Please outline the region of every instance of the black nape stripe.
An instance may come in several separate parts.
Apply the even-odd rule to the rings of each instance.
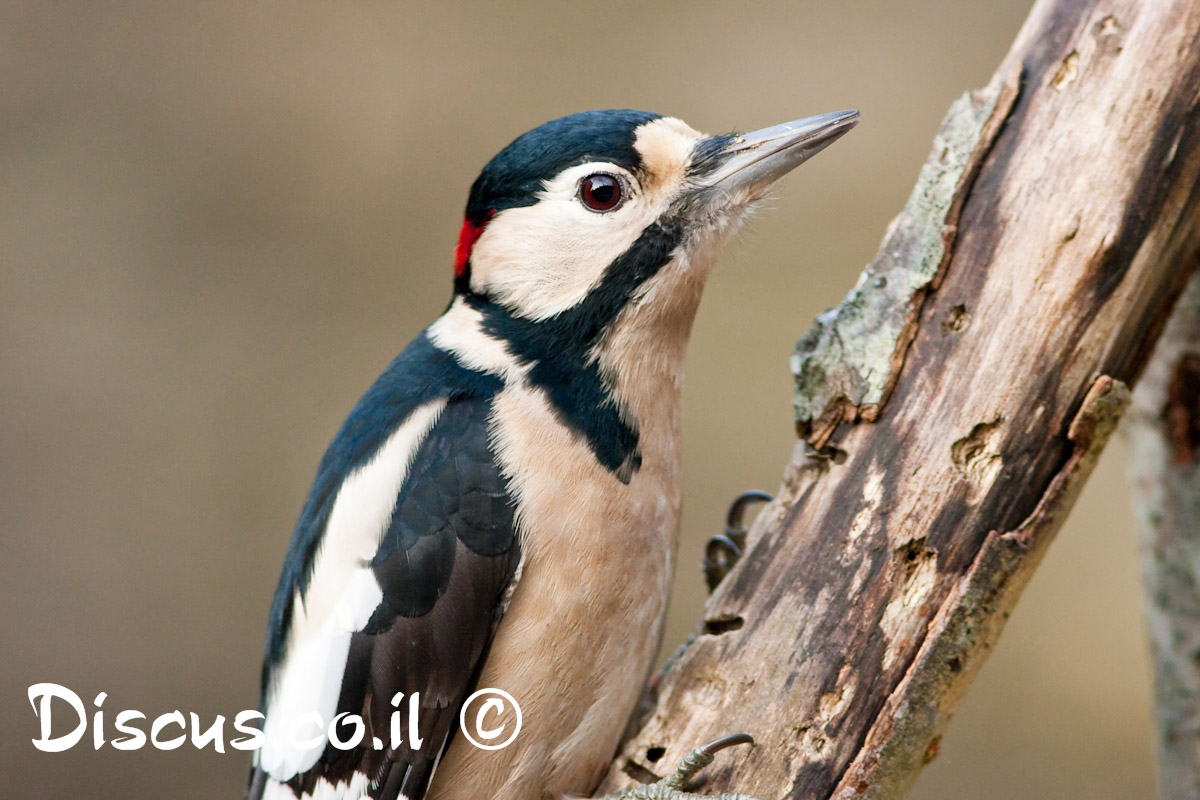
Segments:
[[[650,225],[630,248],[608,266],[598,286],[581,303],[546,320],[534,321],[517,315],[513,310],[481,295],[469,294],[464,299],[482,314],[485,333],[505,341],[511,354],[523,363],[532,364],[527,376],[531,383],[543,389],[563,423],[585,438],[600,463],[626,484],[641,465],[636,423],[613,395],[612,387],[593,357],[594,348],[640,287],[662,269],[682,240],[683,229],[679,219],[665,217]]]

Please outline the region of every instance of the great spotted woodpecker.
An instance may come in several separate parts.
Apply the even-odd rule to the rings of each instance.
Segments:
[[[858,121],[856,111],[826,114],[742,135],[704,136],[677,119],[634,110],[583,112],[551,121],[517,138],[489,162],[471,188],[455,257],[454,296],[447,310],[396,358],[358,403],[333,439],[298,519],[271,608],[262,679],[263,740],[250,779],[249,798],[406,798],[410,800],[534,800],[589,793],[601,775],[640,693],[659,643],[675,557],[680,509],[680,395],[684,352],[705,281],[719,249],[771,183],[848,131]],[[503,750],[480,749],[458,732],[462,703],[477,687],[508,691],[522,711],[522,732]]]

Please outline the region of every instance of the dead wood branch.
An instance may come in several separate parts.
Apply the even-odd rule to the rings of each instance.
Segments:
[[[747,730],[759,746],[710,768],[711,790],[735,790],[764,798],[899,797],[935,751],[942,730],[1068,510],[1119,415],[1200,249],[1200,4],[1183,0],[1041,0],[988,88],[959,101],[944,124],[916,191],[852,294],[801,342],[796,365],[804,381],[796,403],[803,436],[779,496],[755,524],[743,559],[712,596],[696,638],[661,677],[656,707],[619,755],[604,790],[669,769],[692,747],[726,733]]]
[[[1159,791],[1163,800],[1189,800],[1200,796],[1200,559],[1200,272],[1194,274],[1176,307],[1136,392],[1128,430],[1133,446],[1130,470],[1141,531],[1147,614],[1155,673]]]

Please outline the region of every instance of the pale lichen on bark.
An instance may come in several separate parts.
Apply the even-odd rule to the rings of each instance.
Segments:
[[[811,329],[797,343],[791,362],[796,381],[795,412],[798,431],[817,447],[823,446],[839,423],[860,417],[873,421],[895,383],[904,352],[912,338],[920,305],[926,291],[935,284],[952,246],[960,203],[991,140],[995,137],[1016,96],[1016,80],[995,81],[983,90],[965,93],[952,104],[934,140],[932,150],[901,214],[892,222],[876,255],[841,304],[819,315]]]

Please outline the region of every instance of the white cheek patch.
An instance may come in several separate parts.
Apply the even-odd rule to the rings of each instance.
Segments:
[[[641,183],[626,170],[612,163],[597,162],[572,166],[547,182],[536,204],[502,210],[493,217],[476,242],[471,257],[473,290],[489,295],[525,318],[537,321],[548,319],[581,303],[600,282],[609,266],[635,243],[647,227],[664,214],[686,185],[687,171],[694,145],[703,136],[675,118],[663,118],[643,124],[635,133],[634,146],[642,160]],[[597,212],[587,209],[578,198],[579,181],[596,172],[614,174],[624,180],[625,199],[613,211]]]
[[[586,164],[570,168],[548,183],[537,204],[499,211],[476,243],[472,256],[472,284],[522,316],[534,320],[545,320],[580,303],[600,282],[610,264],[634,244],[645,228],[667,208],[656,195],[639,192],[635,180],[619,167],[609,164]],[[578,181],[596,172],[618,174],[625,178],[628,194],[620,206],[609,212],[594,212],[584,207],[577,197]]]
[[[380,448],[373,458],[348,476],[340,488],[316,554],[313,570],[303,601],[295,596],[286,650],[268,690],[263,748],[258,751],[258,762],[273,779],[283,782],[314,766],[325,748],[327,727],[336,714],[352,633],[362,630],[382,600],[382,591],[369,565],[390,522],[398,494],[416,450],[446,405],[445,398],[419,407]]]

